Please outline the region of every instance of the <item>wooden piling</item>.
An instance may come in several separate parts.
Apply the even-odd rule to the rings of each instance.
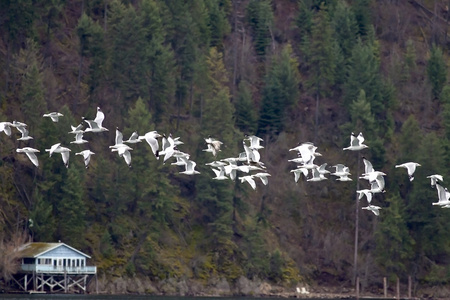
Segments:
[[[360,285],[359,282],[359,276],[357,276],[356,279],[356,300],[359,300],[359,295],[360,291],[359,286]]]
[[[408,298],[411,299],[412,299],[412,280],[411,276],[408,276]]]
[[[383,277],[383,284],[384,298],[387,298],[387,278],[385,277]]]
[[[399,277],[397,277],[396,292],[396,299],[400,300],[400,282]]]

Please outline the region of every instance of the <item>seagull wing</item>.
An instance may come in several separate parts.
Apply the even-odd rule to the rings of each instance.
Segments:
[[[26,154],[32,163],[37,167],[39,166],[39,164],[36,154],[33,152],[26,152]]]
[[[98,106],[97,108],[97,112],[96,116],[94,120],[98,125],[98,127],[102,127],[102,123],[104,120],[105,116],[104,114]]]

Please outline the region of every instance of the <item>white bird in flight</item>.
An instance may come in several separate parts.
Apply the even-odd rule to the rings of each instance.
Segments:
[[[7,136],[11,136],[11,126],[12,126],[14,125],[10,122],[0,122],[0,132],[3,131]]]
[[[82,151],[74,154],[77,155],[82,155],[84,160],[85,166],[87,169],[91,158],[91,155],[94,155],[95,153],[89,150],[84,150]]]
[[[25,153],[33,164],[37,167],[39,166],[39,163],[37,157],[35,153],[40,152],[39,150],[29,147],[23,147],[25,148],[17,149],[16,148],[16,152],[21,153]]]
[[[58,122],[59,121],[59,117],[65,116],[64,115],[58,112],[50,112],[52,113],[47,113],[43,115],[43,117],[47,117],[52,118],[50,119],[54,122]]]
[[[65,165],[67,169],[69,165],[69,158],[71,150],[69,148],[61,146],[61,143],[59,143],[52,145],[53,146],[49,149],[45,149],[46,152],[49,152],[49,156],[51,157],[53,153],[59,153],[61,154],[64,165]]]
[[[379,211],[381,208],[381,207],[373,205],[369,205],[366,207],[362,207],[362,209],[369,210],[373,212],[376,216],[379,216]]]
[[[436,185],[437,182],[443,182],[443,176],[438,174],[434,174],[426,177],[429,178],[431,182],[431,185],[432,187]]]
[[[157,138],[161,137],[161,135],[156,131],[149,131],[151,132],[147,132],[144,136],[139,136],[139,139],[145,139],[151,148],[152,151],[156,158],[157,159],[159,159],[159,144]]]
[[[86,127],[85,132],[100,132],[109,131],[108,129],[102,126],[102,124],[105,118],[105,116],[100,107],[97,107],[97,112],[96,116],[94,120],[86,120],[83,116],[83,120],[89,125],[89,128],[87,128]]]
[[[342,149],[345,150],[358,151],[363,149],[368,148],[368,146],[364,144],[363,145],[364,139],[364,138],[361,132],[357,137],[356,137],[352,131],[350,143],[350,146]]]
[[[255,191],[256,189],[256,184],[254,178],[253,180],[253,175],[246,175],[248,176],[243,176],[239,177],[239,178],[241,182],[242,183],[247,182]]]
[[[182,174],[191,175],[200,174],[200,172],[196,171],[195,168],[196,164],[195,162],[184,157],[181,157],[181,158],[185,163],[185,171],[179,172]]]
[[[421,166],[419,163],[413,162],[407,162],[402,164],[396,165],[395,164],[395,168],[403,168],[407,169],[408,174],[410,182],[414,180],[414,176],[413,176],[416,169],[416,167]]]

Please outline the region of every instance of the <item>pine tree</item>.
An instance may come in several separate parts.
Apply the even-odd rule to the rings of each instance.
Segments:
[[[146,39],[148,42],[146,46],[145,56],[149,65],[145,75],[148,83],[148,88],[149,102],[155,118],[155,122],[162,123],[167,116],[174,98],[176,87],[176,82],[175,59],[173,51],[165,43],[166,33],[162,23],[160,9],[156,2],[152,0],[146,0],[141,3],[140,17],[142,21],[142,26],[146,27]]]
[[[239,86],[239,89],[235,103],[235,115],[236,125],[241,131],[245,133],[250,134],[256,133],[257,125],[257,115],[254,109],[251,92],[248,84],[241,82]]]
[[[220,0],[215,0],[213,1],[206,1],[205,4],[208,8],[209,16],[209,22],[208,27],[210,28],[211,36],[211,40],[210,47],[217,47],[219,51],[223,50],[223,42],[224,38],[230,31],[230,25],[227,19],[227,12],[230,8],[232,2],[228,0],[224,1]]]
[[[67,172],[67,177],[64,178],[64,182],[61,188],[61,197],[56,207],[57,217],[57,226],[58,230],[57,234],[57,238],[64,241],[73,246],[79,248],[83,248],[86,244],[86,238],[85,234],[86,230],[86,205],[84,201],[85,195],[84,188],[85,184],[82,172],[84,172],[79,163],[77,167],[76,162],[72,162],[70,167]]]
[[[371,0],[358,0],[360,1],[355,1],[352,6],[354,13],[358,26],[358,32],[361,37],[365,37],[370,35],[370,27],[372,26],[371,13]]]
[[[256,53],[261,56],[265,56],[267,46],[270,44],[271,40],[273,22],[273,18],[274,18],[270,0],[251,0],[247,7],[247,18],[250,25],[253,31],[253,37]]]
[[[86,58],[90,59],[89,70],[89,77],[88,81],[89,85],[89,90],[91,93],[98,89],[100,84],[104,79],[105,75],[106,59],[106,49],[103,29],[101,27],[98,23],[93,21],[90,17],[83,13],[79,20],[77,28],[77,32],[80,42],[80,55],[81,59]],[[80,77],[83,72],[80,70]],[[82,60],[81,62],[81,68],[82,66]]]
[[[422,269],[424,265],[420,262],[426,260],[436,261],[448,258],[449,245],[447,236],[445,235],[447,223],[448,211],[435,206],[430,207],[432,202],[437,202],[437,190],[430,188],[430,181],[426,180],[416,180],[432,174],[438,174],[446,172],[442,167],[441,158],[443,154],[443,150],[441,142],[435,133],[430,133],[421,138],[419,147],[416,146],[417,155],[413,160],[419,162],[422,166],[417,168],[414,177],[417,178],[410,187],[410,191],[407,196],[407,210],[408,214],[406,218],[412,237],[415,241],[416,245],[414,250],[417,266],[421,266],[418,272],[433,272],[433,269]],[[440,279],[445,281],[449,280],[448,275]],[[430,149],[433,149],[433,155],[430,155]],[[432,274],[427,276],[433,276]]]
[[[39,49],[37,43],[31,40],[27,40],[27,47],[19,52],[17,59],[18,72],[24,74],[22,79],[19,97],[22,111],[32,137],[35,131],[36,126],[40,123],[43,113],[46,113],[47,105],[45,99],[45,91],[43,83],[42,64],[42,58],[39,53]]]
[[[316,99],[315,118],[315,129],[314,136],[316,137],[319,124],[320,99],[329,96],[335,81],[336,56],[333,47],[335,42],[334,35],[330,22],[328,12],[323,5],[314,17],[309,44],[310,49],[309,50],[310,56],[307,63],[310,71],[310,78],[308,85]]]
[[[55,218],[53,214],[53,205],[46,200],[36,188],[35,193],[33,201],[33,206],[30,211],[29,216],[33,225],[30,229],[33,241],[38,242],[53,242],[56,238],[56,222]]]
[[[392,282],[396,276],[401,278],[407,275],[411,264],[410,262],[414,255],[414,241],[409,234],[405,212],[405,206],[402,199],[397,194],[387,199],[389,206],[387,207],[383,207],[383,212],[375,233],[376,241],[376,258],[377,264],[381,266],[385,274],[389,276]]]
[[[435,99],[438,98],[447,80],[447,67],[443,55],[442,50],[438,46],[434,45],[433,46],[430,53],[430,57],[427,64],[427,73],[429,81],[431,85],[432,90],[432,94]]]
[[[110,50],[111,66],[110,77],[114,85],[121,93],[125,101],[136,99],[140,96],[144,98],[149,97],[145,75],[149,68],[146,53],[148,41],[146,39],[146,29],[142,24],[142,19],[138,17],[138,14],[133,6],[126,7],[117,1],[113,1],[111,5],[110,29],[109,36],[111,39],[111,46]]]
[[[283,130],[285,126],[287,117],[287,109],[292,106],[298,101],[299,93],[299,76],[297,59],[293,55],[291,45],[287,45],[278,56],[274,57],[265,80],[265,86],[263,92],[258,123],[258,134],[277,134]]]

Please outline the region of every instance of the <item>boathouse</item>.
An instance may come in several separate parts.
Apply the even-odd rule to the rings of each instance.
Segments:
[[[19,271],[14,277],[14,282],[25,292],[44,292],[51,293],[56,292],[73,293],[71,292],[84,293],[87,291],[87,286],[91,279],[96,276],[97,271],[96,266],[88,266],[87,261],[90,256],[64,243],[42,243],[36,242],[24,244],[17,249],[20,260],[20,266]]]

